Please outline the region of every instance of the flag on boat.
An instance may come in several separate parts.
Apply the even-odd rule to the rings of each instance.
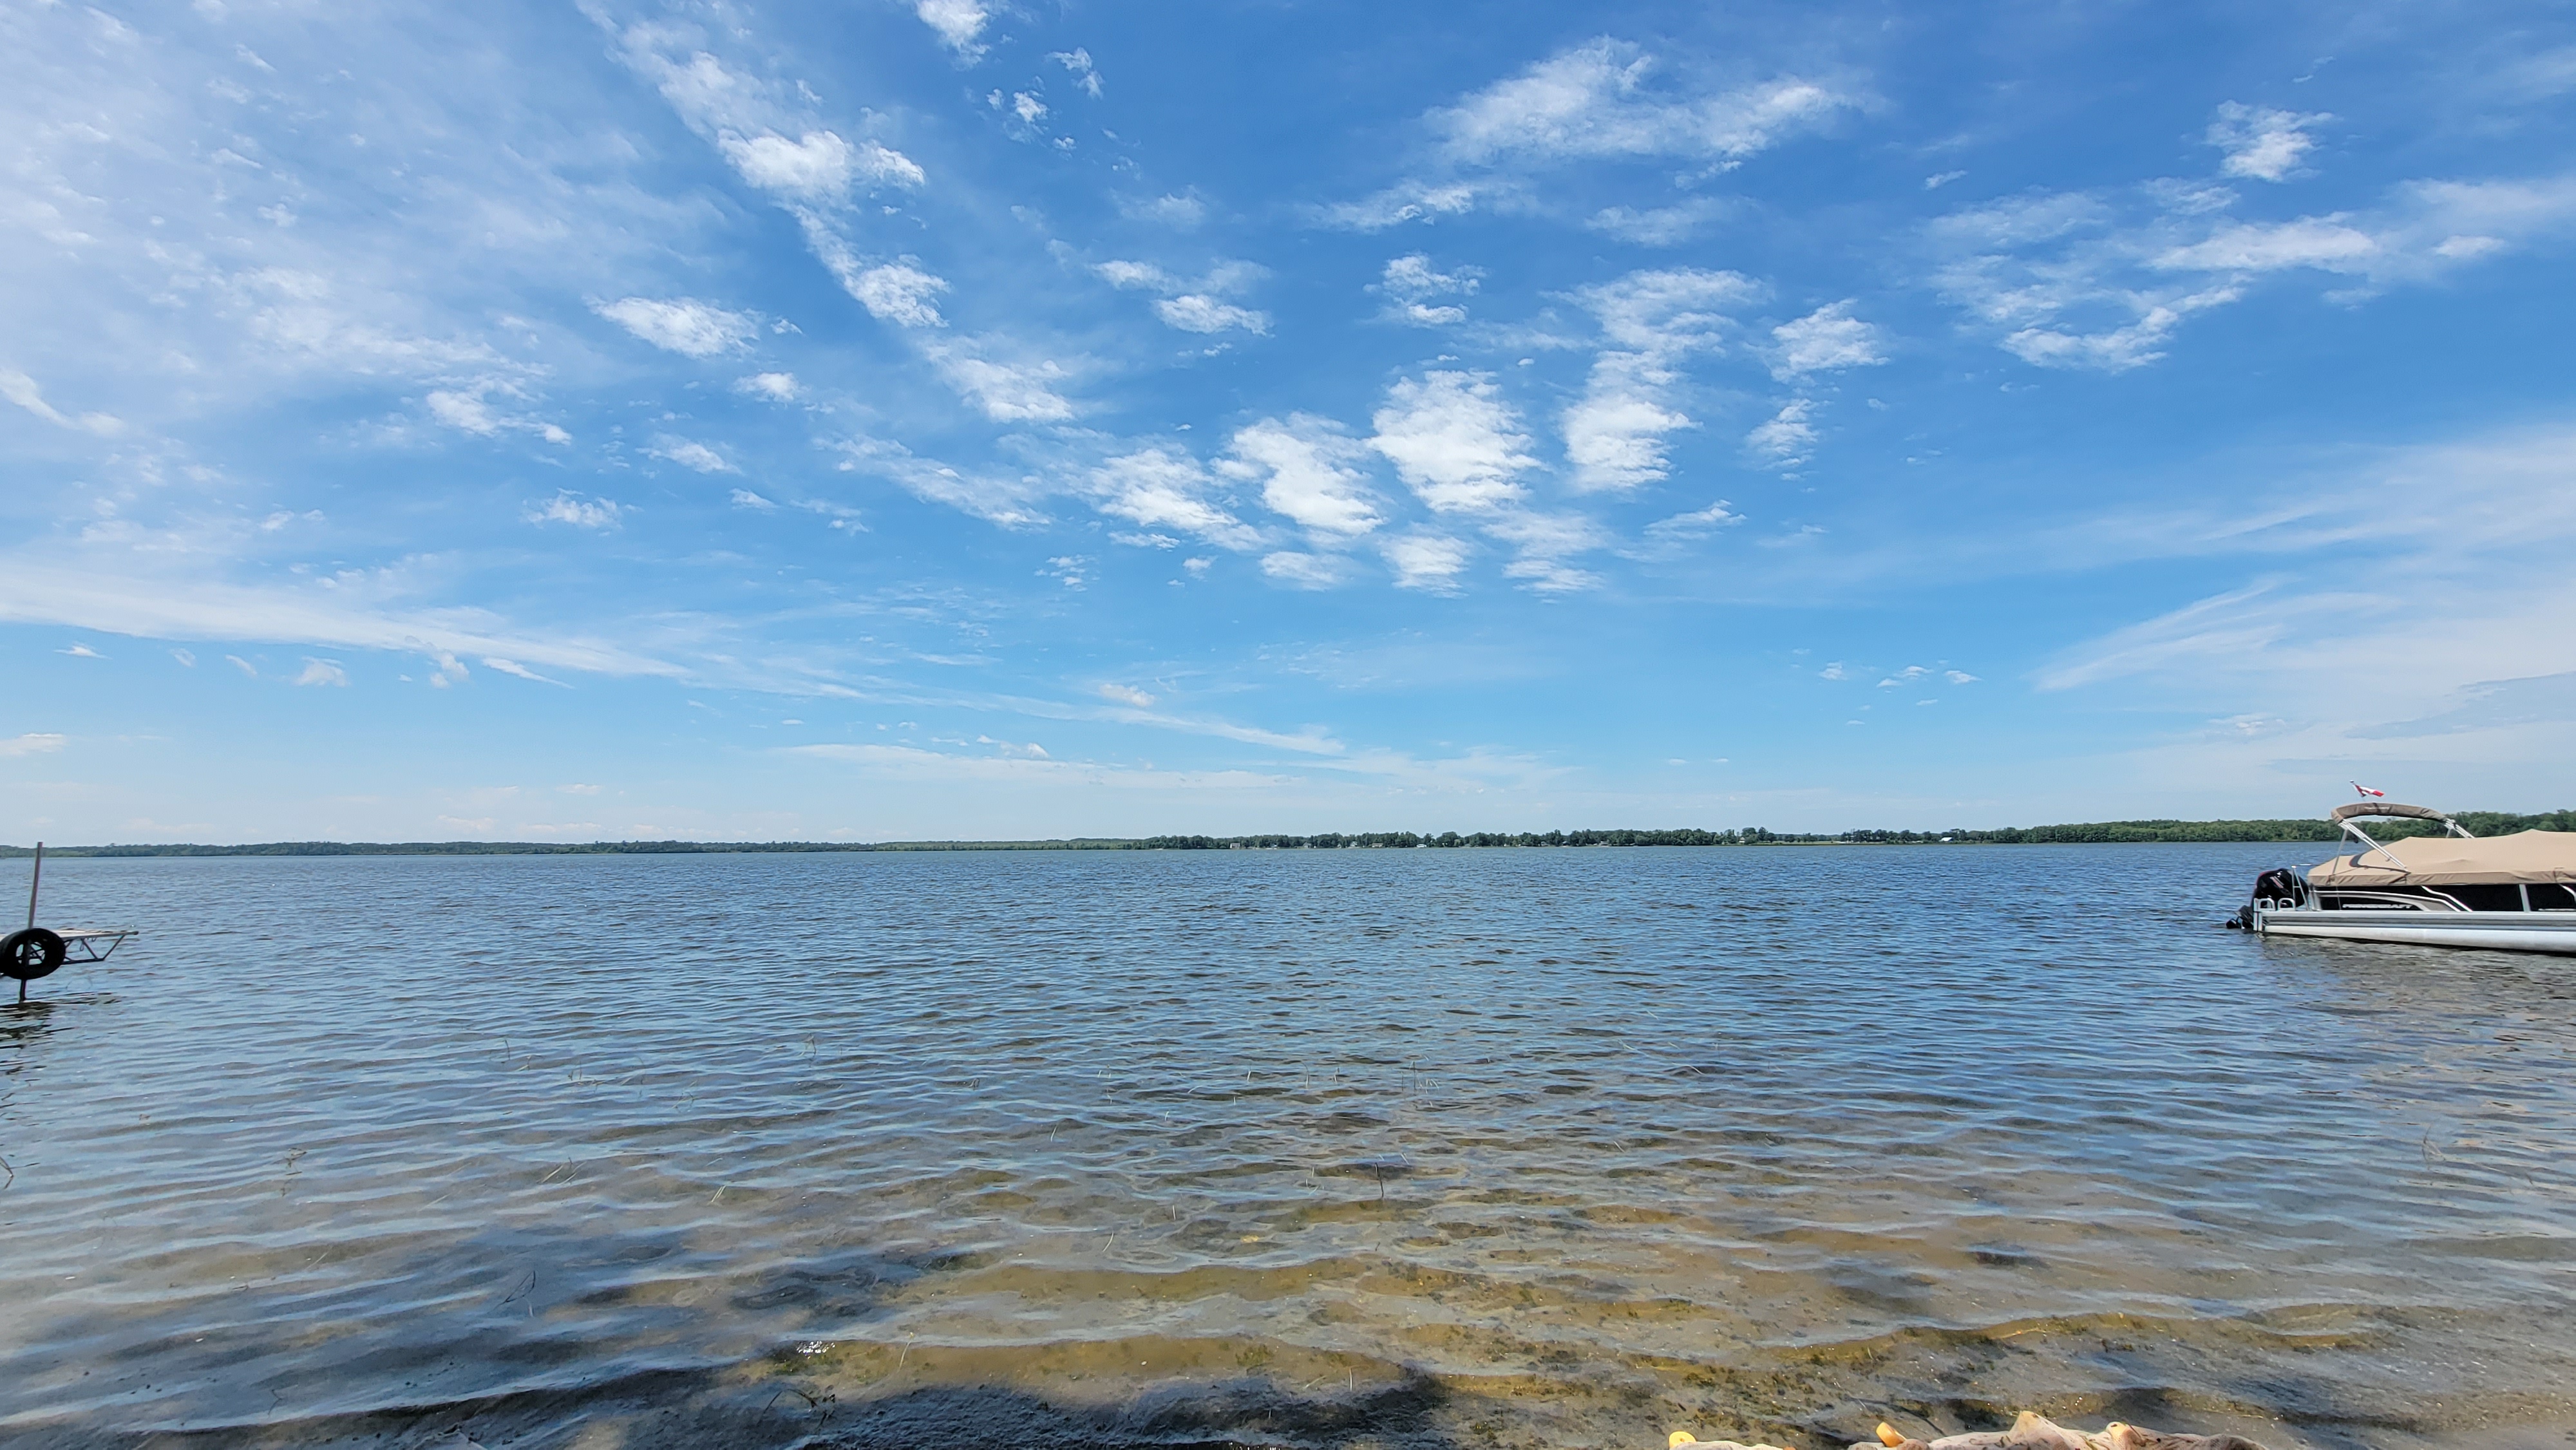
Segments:
[[[2371,798],[2385,798],[2386,792],[2362,786],[2357,781],[2352,783],[2355,789],[2360,796]]]

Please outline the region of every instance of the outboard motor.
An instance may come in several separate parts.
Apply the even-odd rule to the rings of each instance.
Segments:
[[[2286,868],[2273,868],[2258,876],[2247,905],[2223,924],[2233,929],[2252,930],[2255,925],[2254,913],[2258,907],[2268,910],[2304,907],[2309,901],[2309,889],[2306,882],[2294,871]]]

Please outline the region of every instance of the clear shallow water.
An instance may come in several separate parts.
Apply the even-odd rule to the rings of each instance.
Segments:
[[[2161,846],[85,861],[48,863],[48,921],[146,928],[106,967],[67,967],[0,1031],[0,1438],[24,1445],[975,1445],[1658,1446],[1669,1428],[1810,1446],[1865,1438],[1872,1423],[1971,1428],[2013,1408],[2252,1435],[2274,1446],[2415,1445],[2576,1419],[2576,963],[2471,953],[2262,941],[2214,929],[2256,871],[2315,848]]]

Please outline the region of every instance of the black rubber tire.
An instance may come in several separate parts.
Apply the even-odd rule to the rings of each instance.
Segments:
[[[48,929],[37,927],[17,931],[0,940],[0,974],[19,981],[38,980],[50,975],[65,963],[66,949],[63,937]]]

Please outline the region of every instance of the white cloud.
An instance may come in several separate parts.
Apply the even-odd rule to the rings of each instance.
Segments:
[[[1109,460],[1092,471],[1088,482],[1097,507],[1103,512],[1147,527],[1170,526],[1227,548],[1247,550],[1258,546],[1259,534],[1209,499],[1213,481],[1195,459],[1156,446]]]
[[[1649,537],[1662,541],[1681,541],[1702,538],[1721,528],[1731,527],[1744,521],[1742,515],[1732,511],[1727,500],[1717,500],[1705,508],[1671,516],[1648,526],[1645,531]]]
[[[1151,263],[1112,259],[1093,266],[1094,273],[1120,290],[1144,290],[1163,294],[1152,309],[1165,324],[1176,329],[1203,335],[1238,329],[1264,335],[1271,321],[1266,313],[1220,300],[1221,296],[1262,274],[1263,269],[1245,263],[1229,263],[1213,269],[1204,280],[1192,284]]]
[[[1017,92],[1011,96],[1011,110],[1023,124],[1032,126],[1049,114],[1049,109],[1039,97],[1029,92]]]
[[[1979,681],[1979,677],[1963,671],[1953,669],[1945,672],[1945,677],[1952,685],[1962,685]]]
[[[290,683],[296,686],[327,686],[346,687],[350,682],[344,668],[336,661],[306,657],[303,669]]]
[[[227,654],[224,658],[247,677],[254,679],[258,678],[258,670],[252,663],[236,655]]]
[[[1207,211],[1205,200],[1192,193],[1168,194],[1146,199],[1122,199],[1118,204],[1122,214],[1132,219],[1149,221],[1183,230],[1195,229],[1204,222]]]
[[[1393,462],[1400,476],[1435,512],[1473,512],[1489,510],[1526,496],[1515,476],[1538,465],[1525,451],[1531,440],[1520,431],[1520,421],[1489,374],[1434,370],[1419,380],[1400,379],[1388,391],[1388,404],[1376,412],[1370,445]]]
[[[1103,95],[1103,87],[1092,58],[1084,48],[1078,47],[1070,51],[1049,53],[1047,58],[1061,65],[1076,78],[1077,83],[1095,100]]]
[[[1027,366],[997,363],[958,351],[945,349],[932,354],[932,359],[944,378],[995,422],[1055,422],[1070,419],[1074,414],[1073,405],[1050,386],[1064,374],[1052,361]]]
[[[1733,323],[1724,309],[1757,300],[1763,293],[1760,285],[1738,273],[1691,268],[1634,271],[1610,283],[1584,288],[1575,297],[1598,318],[1605,336],[1622,347],[1647,352],[1664,353],[1716,349]]]
[[[748,489],[734,488],[729,495],[734,506],[764,512],[773,512],[778,506],[775,502]]]
[[[1801,461],[1801,455],[1818,441],[1818,434],[1811,421],[1814,406],[1808,399],[1794,399],[1783,406],[1775,416],[1751,430],[1746,437],[1747,444],[1758,453],[1766,455],[1778,466],[1792,466]]]
[[[2225,153],[2220,168],[2223,174],[2279,183],[2289,178],[2315,144],[2307,129],[2336,119],[2328,114],[2303,114],[2274,109],[2260,109],[2229,101],[2218,108],[2217,118],[2206,131],[2207,143]]]
[[[1166,292],[1179,290],[1182,284],[1161,268],[1151,263],[1122,260],[1111,260],[1097,264],[1092,271],[1113,286],[1123,290],[1138,289]]]
[[[1484,529],[1489,535],[1514,546],[1517,557],[1504,567],[1503,573],[1539,593],[1563,593],[1596,588],[1602,582],[1598,576],[1569,566],[1565,561],[1572,556],[1601,547],[1608,541],[1595,521],[1583,515],[1507,509],[1488,519]]]
[[[1156,702],[1156,697],[1146,691],[1114,682],[1103,682],[1097,688],[1097,693],[1103,698],[1140,709],[1151,708]]]
[[[1266,313],[1221,302],[1201,294],[1184,294],[1159,300],[1154,305],[1154,311],[1166,324],[1179,330],[1202,334],[1211,334],[1232,329],[1239,329],[1258,334],[1267,334],[1270,320]]]
[[[103,412],[87,413],[76,418],[63,414],[45,401],[38,383],[24,372],[0,368],[0,397],[45,420],[62,427],[85,431],[101,436],[111,436],[122,430],[123,424],[118,418]]]
[[[102,659],[107,657],[85,644],[75,643],[56,652],[75,658]]]
[[[1582,289],[1575,298],[1596,315],[1607,338],[1618,346],[1597,355],[1583,397],[1568,407],[1560,421],[1573,473],[1570,482],[1579,492],[1624,491],[1668,476],[1664,437],[1697,424],[1671,404],[1669,395],[1681,379],[1677,364],[1691,353],[1718,351],[1733,323],[1723,309],[1755,299],[1761,289],[1740,274],[1685,268],[1636,271],[1609,283]]]
[[[907,328],[925,328],[946,326],[933,300],[950,286],[945,280],[903,261],[879,266],[857,273],[847,284],[853,296],[876,318]]]
[[[976,0],[917,0],[915,11],[918,18],[961,58],[970,62],[981,57],[986,47],[978,43],[988,21],[988,11]]]
[[[546,502],[531,509],[526,515],[528,521],[534,523],[558,522],[595,530],[604,530],[618,525],[626,507],[610,500],[586,497],[564,489]]]
[[[660,348],[694,357],[706,357],[740,349],[758,334],[756,318],[689,299],[663,301],[631,296],[618,301],[594,306],[599,315],[618,324],[640,339]]]
[[[1615,206],[1597,212],[1585,222],[1585,228],[1643,245],[1665,247],[1676,245],[1699,235],[1727,211],[1724,202],[1703,198],[1667,207],[1643,209]]]
[[[738,471],[723,456],[704,444],[667,435],[657,437],[646,451],[650,454],[702,473],[721,473]]]
[[[735,385],[737,391],[782,402],[794,401],[801,395],[802,389],[793,374],[786,372],[764,372],[739,379]]]
[[[1472,549],[1466,542],[1446,535],[1419,531],[1386,539],[1380,546],[1383,557],[1395,572],[1398,587],[1446,592],[1454,588],[1456,576],[1463,571]]]
[[[1654,58],[1636,45],[1603,37],[1559,54],[1430,117],[1449,157],[1478,165],[1521,156],[1542,161],[1602,157],[1675,157],[1730,165],[1767,148],[1788,133],[1817,128],[1854,101],[1812,81],[1788,78],[1714,94],[1684,95],[1653,86]]]
[[[1472,295],[1480,285],[1481,270],[1466,266],[1448,274],[1433,269],[1426,254],[1417,253],[1393,258],[1385,265],[1380,282],[1370,288],[1388,298],[1384,316],[1419,326],[1451,325],[1466,320],[1467,310],[1459,305],[1434,303],[1433,298]]]
[[[561,682],[544,676],[511,659],[500,657],[486,657],[481,660],[483,665],[500,673],[535,682],[570,688]]]
[[[557,445],[570,443],[570,435],[557,425],[520,414],[496,410],[487,399],[490,392],[508,386],[487,381],[468,388],[432,390],[424,400],[429,412],[436,421],[480,437],[495,437],[505,430],[534,433]]]
[[[1481,189],[1466,183],[1404,182],[1356,202],[1337,203],[1322,209],[1316,218],[1327,225],[1350,230],[1372,232],[1410,221],[1433,221],[1443,216],[1460,215],[1472,209]]]
[[[1339,556],[1295,551],[1279,551],[1264,556],[1260,562],[1262,572],[1270,579],[1295,588],[1318,590],[1336,587],[1350,579],[1351,571],[1349,560]]]
[[[927,177],[915,162],[873,140],[854,145],[830,130],[812,130],[796,141],[774,133],[747,137],[727,133],[718,137],[717,146],[746,181],[759,188],[785,197],[807,201],[837,201],[843,199],[857,180],[919,188]]]
[[[2194,187],[2148,184],[2124,193],[2037,194],[1953,214],[1928,229],[1935,247],[1945,253],[1938,277],[1943,291],[2001,334],[2000,345],[2036,365],[2120,371],[2153,362],[2189,316],[2242,299],[2263,279],[2304,270],[2360,279],[2362,286],[2327,295],[2348,300],[2388,284],[2429,280],[2539,239],[2576,232],[2576,175],[2527,181],[2415,181],[2395,187],[2377,209],[2272,221],[2238,221],[2215,215],[2235,198]]]
[[[2379,240],[2347,224],[2345,213],[2267,225],[2228,224],[2195,244],[2171,248],[2154,258],[2151,265],[2164,270],[2265,272],[2292,267],[2311,267],[2335,271],[2360,271],[2382,249]]]
[[[1821,307],[1806,316],[1772,329],[1778,348],[1772,368],[1774,377],[1785,381],[1819,371],[1885,364],[1887,360],[1881,329],[1850,315],[1855,301],[1848,299]]]
[[[1385,521],[1379,502],[1357,465],[1367,456],[1367,446],[1350,438],[1331,421],[1297,413],[1283,422],[1269,417],[1236,432],[1226,471],[1248,477],[1265,477],[1263,505],[1301,526],[1325,535],[1348,538],[1372,532]]]
[[[67,739],[64,735],[57,733],[28,733],[10,738],[0,738],[0,758],[20,757],[60,751]]]
[[[1572,487],[1584,492],[1623,491],[1667,477],[1669,470],[1663,437],[1671,432],[1698,426],[1693,419],[1660,403],[1660,394],[1677,376],[1636,354],[1606,353],[1596,360],[1585,395],[1567,409],[1561,420],[1568,461],[1573,465]]]

